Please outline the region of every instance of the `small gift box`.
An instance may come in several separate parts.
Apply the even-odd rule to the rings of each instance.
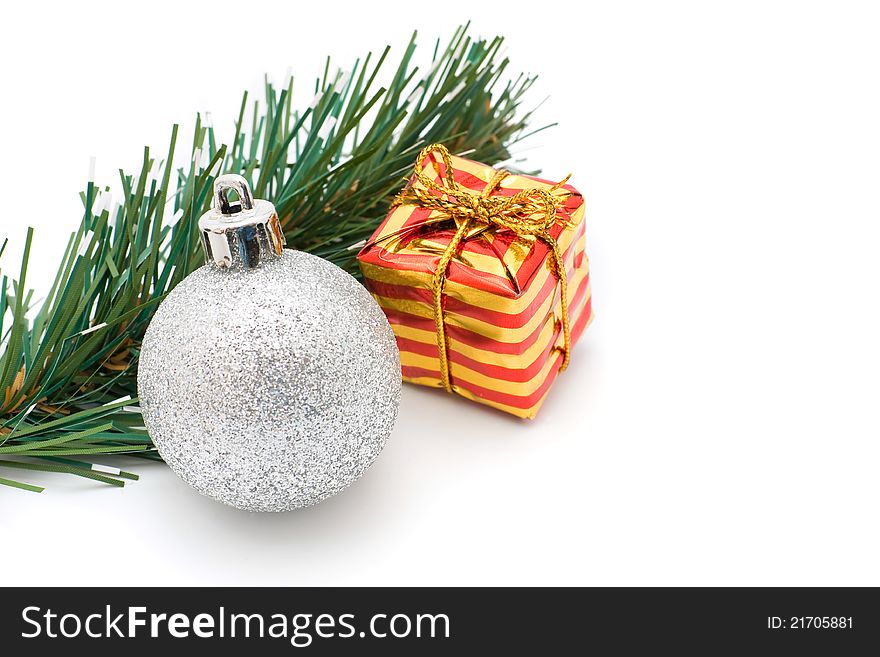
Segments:
[[[558,373],[567,366],[571,348],[593,318],[585,242],[583,198],[572,186],[523,175],[515,175],[452,155],[438,144],[422,150],[409,183],[394,201],[391,211],[358,255],[366,285],[383,309],[397,337],[404,381],[438,387],[521,417],[534,418]]]

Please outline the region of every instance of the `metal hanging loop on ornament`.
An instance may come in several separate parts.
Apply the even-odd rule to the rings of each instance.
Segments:
[[[254,198],[247,180],[239,174],[223,174],[215,180],[212,207],[199,218],[199,225],[206,262],[222,269],[252,269],[282,256],[285,240],[278,216],[273,204],[266,200]],[[230,195],[234,191],[239,201],[230,201]]]
[[[214,187],[214,207],[218,209],[221,215],[228,216],[238,214],[244,211],[250,211],[254,209],[254,199],[249,184],[245,178],[236,174],[226,174],[217,178]],[[239,201],[234,203],[230,201],[229,196],[230,191],[234,191],[238,195]]]

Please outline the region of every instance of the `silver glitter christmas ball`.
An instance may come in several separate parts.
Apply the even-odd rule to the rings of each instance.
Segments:
[[[235,226],[201,226],[210,263],[187,276],[160,304],[145,334],[139,359],[138,388],[145,425],[162,457],[178,476],[199,492],[229,505],[252,511],[285,511],[314,504],[340,491],[357,479],[380,453],[396,421],[401,387],[399,351],[385,316],[368,292],[350,275],[329,262],[306,253],[281,249],[277,217],[270,205],[269,230],[241,231]],[[239,217],[246,209],[215,215]],[[223,240],[210,242],[222,230]]]

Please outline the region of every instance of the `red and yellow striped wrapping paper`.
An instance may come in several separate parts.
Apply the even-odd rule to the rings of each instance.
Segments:
[[[470,230],[448,266],[443,301],[451,384],[454,393],[524,418],[534,418],[556,376],[563,357],[560,288],[553,272],[551,251],[543,241],[481,223]],[[358,255],[366,285],[383,309],[395,333],[401,354],[403,380],[417,384],[442,388],[432,297],[432,282],[438,263],[456,230],[456,222],[441,213],[409,204],[394,208]],[[571,194],[558,212],[559,220],[550,232],[562,251],[567,272],[572,346],[592,320],[588,259],[585,253],[584,205],[582,196],[570,185],[563,186]],[[454,177],[461,186],[479,195],[496,173],[492,167],[453,156]],[[507,175],[494,195],[511,196],[524,189],[551,189],[554,183],[529,176]],[[425,174],[439,182],[445,174],[443,161],[433,156],[426,163]]]

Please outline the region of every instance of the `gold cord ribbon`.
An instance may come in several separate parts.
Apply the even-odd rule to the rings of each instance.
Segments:
[[[545,242],[552,252],[555,273],[560,283],[561,295],[562,327],[564,338],[563,358],[559,371],[565,370],[568,365],[571,350],[568,306],[566,272],[561,252],[556,241],[549,232],[557,220],[557,210],[570,196],[552,194],[568,181],[568,176],[548,190],[534,188],[522,190],[510,197],[492,195],[509,172],[499,169],[478,196],[456,183],[450,152],[442,144],[432,144],[421,151],[415,162],[414,175],[423,188],[410,184],[395,197],[391,207],[408,204],[439,211],[458,223],[458,229],[441,257],[434,275],[432,286],[435,324],[442,383],[447,392],[452,392],[447,351],[447,342],[442,303],[442,296],[449,264],[465,235],[474,222],[491,225],[510,230],[520,236],[532,236]],[[445,166],[445,184],[439,184],[425,174],[425,160],[434,153],[439,155]]]

